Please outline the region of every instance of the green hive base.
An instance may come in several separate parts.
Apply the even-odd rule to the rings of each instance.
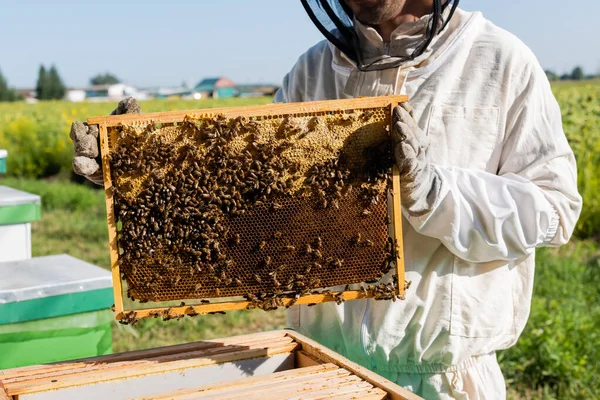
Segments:
[[[38,364],[56,362],[110,354],[112,350],[112,338],[111,327],[113,319],[113,314],[111,310],[96,311],[31,321],[0,325],[0,369],[5,369]]]

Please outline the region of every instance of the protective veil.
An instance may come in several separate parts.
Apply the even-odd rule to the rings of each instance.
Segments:
[[[320,304],[314,307],[295,306],[288,311],[289,325],[358,363],[430,399],[443,398],[478,399],[500,399],[505,397],[503,378],[495,358],[495,351],[513,346],[524,328],[529,314],[533,284],[535,248],[542,246],[558,246],[568,242],[581,210],[581,199],[576,187],[576,163],[563,131],[560,111],[544,72],[531,51],[517,38],[486,20],[481,14],[457,10],[445,29],[433,38],[424,53],[394,68],[361,71],[356,61],[328,41],[321,42],[302,55],[285,79],[274,101],[294,102],[407,93],[418,127],[430,138],[430,157],[441,184],[437,201],[424,216],[406,215],[403,221],[406,279],[413,282],[404,301],[390,302],[367,300]],[[393,32],[390,43],[385,43],[374,28],[355,22],[354,26],[363,53],[382,54],[387,46],[392,53],[414,48],[426,37],[429,15],[416,22],[402,24]]]
[[[368,51],[368,47],[361,46],[360,31],[356,29],[354,16],[351,10],[343,0],[300,0],[314,24],[333,45],[355,63],[358,69],[362,71],[371,71],[397,67],[422,55],[431,43],[434,37],[445,28],[452,17],[460,0],[443,1],[439,0],[433,0],[433,12],[426,20],[426,32],[414,46],[407,52],[405,47],[402,52],[386,52],[386,54],[376,54]]]

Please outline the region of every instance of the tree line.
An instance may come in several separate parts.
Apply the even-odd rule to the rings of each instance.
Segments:
[[[38,76],[35,88],[35,96],[37,100],[59,100],[65,97],[67,89],[58,72],[57,68],[52,64],[48,70],[44,65],[41,65],[38,72]],[[6,102],[21,101],[25,99],[22,94],[18,93],[16,89],[9,86],[0,69],[0,102]],[[108,73],[96,75],[90,79],[90,84],[95,85],[114,84],[121,82],[115,75]]]
[[[600,77],[600,75],[586,75],[582,67],[576,66],[570,73],[566,73],[559,75],[551,70],[545,70],[547,76],[550,81],[567,80],[577,80],[594,79]]]

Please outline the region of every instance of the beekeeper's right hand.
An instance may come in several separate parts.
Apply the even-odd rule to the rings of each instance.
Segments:
[[[90,126],[84,122],[74,121],[71,127],[70,136],[74,146],[74,150],[73,169],[76,174],[83,176],[92,182],[98,185],[103,185],[103,176],[99,156],[99,132],[97,126]],[[137,114],[141,113],[140,107],[134,98],[129,97],[120,101],[117,107],[110,115]]]

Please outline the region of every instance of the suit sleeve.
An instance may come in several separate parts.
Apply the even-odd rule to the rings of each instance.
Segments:
[[[569,240],[581,211],[582,201],[577,189],[576,162],[563,130],[560,110],[546,77],[538,63],[525,66],[523,85],[509,106],[505,139],[502,145],[500,165],[497,173],[433,165],[441,183],[436,203],[428,214],[418,217],[406,216],[410,223],[421,234],[437,238],[456,256],[474,263],[501,260],[507,261],[519,259],[534,252],[535,248],[543,246],[560,246]]]

